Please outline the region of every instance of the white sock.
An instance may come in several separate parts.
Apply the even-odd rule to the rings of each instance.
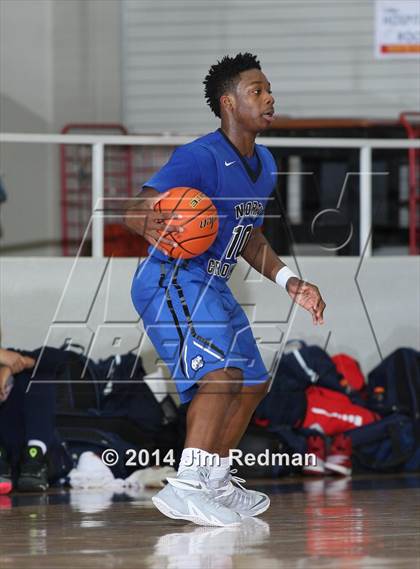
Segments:
[[[47,451],[47,447],[45,443],[43,441],[35,439],[31,439],[30,441],[29,439],[27,445],[30,446],[36,446],[40,448],[41,448],[43,455],[45,455]]]
[[[178,474],[184,470],[188,468],[196,469],[201,466],[205,466],[210,467],[217,462],[216,458],[218,455],[206,451],[202,449],[190,447],[184,449],[182,453],[178,469]]]
[[[228,473],[230,469],[230,460],[229,456],[225,457],[219,457],[219,462],[212,467],[210,471],[210,480],[219,480],[224,478]]]

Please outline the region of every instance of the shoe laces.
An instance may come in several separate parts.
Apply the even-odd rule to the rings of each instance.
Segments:
[[[232,483],[236,483],[242,490],[246,491],[246,488],[241,484],[246,484],[246,480],[234,475],[239,471],[236,469],[232,469],[230,472],[230,478]]]
[[[202,485],[202,489],[196,489],[203,493],[203,498],[207,501],[211,503],[212,507],[220,510],[224,510],[226,506],[224,504],[217,502],[217,498],[216,491],[209,483],[210,479],[210,469],[207,467],[198,467],[198,472]]]
[[[225,498],[235,492],[241,501],[245,499],[246,495],[246,489],[242,484],[246,483],[245,479],[239,477],[234,475],[237,473],[237,469],[231,469],[228,476],[228,481],[225,487],[219,488],[218,491],[219,492],[215,499]],[[236,491],[238,487],[243,491],[238,494]],[[225,488],[227,489],[224,491],[222,490]]]

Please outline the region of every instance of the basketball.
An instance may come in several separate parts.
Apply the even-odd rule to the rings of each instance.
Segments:
[[[217,210],[211,199],[199,190],[188,187],[174,187],[166,195],[155,204],[156,211],[182,215],[182,219],[174,219],[169,222],[173,225],[183,226],[183,232],[169,233],[161,233],[167,238],[174,242],[173,246],[166,243],[159,243],[159,248],[166,251],[170,257],[188,259],[204,253],[213,243],[217,236],[219,224]]]

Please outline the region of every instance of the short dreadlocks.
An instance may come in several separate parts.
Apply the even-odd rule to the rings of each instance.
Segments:
[[[256,56],[249,53],[240,53],[233,57],[225,56],[214,65],[210,67],[209,71],[204,81],[205,89],[205,97],[208,104],[215,115],[220,118],[221,117],[220,108],[220,97],[227,92],[232,90],[239,78],[240,73],[248,70],[255,69],[261,70],[260,62],[258,61]]]

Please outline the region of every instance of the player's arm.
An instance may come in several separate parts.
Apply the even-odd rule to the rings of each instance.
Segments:
[[[145,187],[141,192],[137,199],[127,202],[124,217],[124,223],[133,231],[141,235],[150,243],[155,246],[162,242],[173,244],[171,240],[161,236],[162,229],[167,233],[182,231],[182,227],[171,225],[170,221],[175,217],[170,213],[160,213],[154,210],[155,205],[165,194],[150,187]]]
[[[266,277],[274,282],[277,282],[277,276],[280,270],[287,267],[278,257],[270,245],[259,227],[253,229],[251,236],[242,254],[242,256],[253,268]],[[296,277],[292,276],[287,280],[285,288],[293,301],[307,310],[311,313],[314,324],[323,324],[323,313],[326,306],[317,287]]]
[[[155,203],[164,196],[170,188],[181,186],[196,188],[201,188],[200,169],[196,161],[193,151],[186,145],[175,150],[168,162],[145,183],[141,192],[136,200],[129,202],[126,206],[124,221],[129,228],[143,237],[154,246],[161,242],[173,245],[173,241],[161,236],[162,229],[165,233],[180,232],[184,231],[181,226],[172,225],[171,221],[175,216],[170,213],[159,213],[154,210]],[[177,214],[178,219],[183,216]]]

